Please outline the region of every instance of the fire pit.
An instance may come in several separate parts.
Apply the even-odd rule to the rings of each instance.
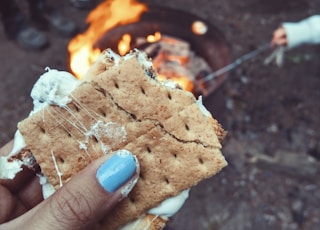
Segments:
[[[196,95],[201,95],[206,96],[219,87],[226,77],[226,74],[216,77],[213,81],[205,82],[200,81],[210,72],[222,68],[228,64],[228,48],[226,40],[222,32],[213,25],[206,21],[194,15],[182,11],[155,6],[150,6],[148,11],[144,11],[136,22],[129,23],[115,26],[102,34],[92,45],[92,50],[102,50],[109,48],[123,55],[131,49],[136,48],[143,50],[153,59],[156,67],[162,78],[168,78],[180,83],[183,81],[188,83],[181,83],[187,90],[191,91]],[[161,64],[162,68],[159,67],[159,60],[169,58],[169,60],[163,62],[169,63],[169,68]],[[166,48],[159,53],[160,44]],[[180,64],[175,66],[172,65],[173,62]],[[168,73],[177,72],[174,74],[168,74]]]

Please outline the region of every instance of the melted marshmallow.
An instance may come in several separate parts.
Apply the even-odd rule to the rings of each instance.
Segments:
[[[178,83],[171,80],[167,80],[163,81],[160,81],[160,85],[161,84],[169,88],[175,89],[180,87],[181,88]]]
[[[93,124],[90,128],[85,134],[86,139],[90,138],[91,137],[95,137],[98,141],[104,154],[106,154],[110,151],[112,147],[125,141],[127,134],[125,127],[113,122],[109,122],[105,123],[103,121],[99,120],[97,122]]]
[[[203,114],[208,117],[211,117],[211,113],[207,110],[205,106],[203,105],[202,96],[199,96],[198,101],[197,99],[196,103],[200,109]]]
[[[3,179],[13,179],[18,172],[22,171],[22,169],[21,167],[23,163],[20,161],[16,161],[8,162],[7,157],[1,156],[0,157],[0,178]]]
[[[47,72],[42,75],[35,84],[31,92],[31,96],[33,99],[34,108],[30,115],[42,109],[46,106],[51,105],[57,105],[63,107],[71,101],[70,94],[75,88],[79,83],[79,82],[73,75],[69,73],[64,71],[53,70],[46,68]]]
[[[42,187],[42,190],[43,198],[46,199],[52,195],[55,191],[55,189],[53,185],[49,183],[46,177],[42,174],[38,174],[37,176],[39,177],[39,182]]]
[[[165,200],[159,205],[154,208],[150,209],[147,213],[156,216],[153,218],[157,218],[159,215],[162,219],[166,220],[170,217],[171,217],[182,207],[189,195],[189,190],[191,189],[187,189],[182,192],[178,195],[174,197],[169,198]],[[121,228],[121,230],[126,230],[137,229],[139,225],[139,230],[141,221],[143,221],[144,217],[144,215],[143,215],[141,216],[135,220],[126,224],[126,225]],[[144,229],[149,229],[153,221],[150,222],[148,226],[144,226]]]
[[[171,197],[165,200],[159,205],[156,207],[149,210],[148,213],[151,214],[167,218],[173,216],[176,212],[180,210],[181,206],[182,207],[186,200],[189,196],[189,190],[191,189],[189,189],[182,191],[180,194],[174,197]]]
[[[110,49],[106,49],[102,54],[103,55],[99,56],[97,61],[102,60],[104,60],[106,58],[113,60],[115,66],[117,66],[119,63],[121,58],[122,57]]]
[[[124,60],[127,60],[134,57],[137,57],[137,59],[140,65],[146,70],[150,68],[153,68],[153,64],[151,60],[149,59],[145,53],[141,52],[137,49],[135,49],[129,53],[128,54],[124,56]]]

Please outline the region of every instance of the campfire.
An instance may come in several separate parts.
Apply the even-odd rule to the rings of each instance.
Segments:
[[[151,58],[156,69],[160,80],[170,79],[178,83],[185,89],[197,95],[206,95],[213,91],[222,81],[225,76],[221,76],[213,82],[198,82],[209,73],[227,64],[227,47],[222,33],[207,23],[195,16],[179,11],[157,7],[151,7],[133,0],[118,0],[116,1],[104,1],[93,10],[91,11],[86,20],[89,25],[88,29],[83,33],[78,35],[71,40],[68,46],[70,61],[69,65],[72,73],[79,78],[83,75],[104,49],[111,48],[120,55],[124,55],[134,48],[144,51]]]

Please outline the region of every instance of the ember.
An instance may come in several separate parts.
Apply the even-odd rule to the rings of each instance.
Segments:
[[[192,51],[189,43],[181,39],[166,35],[161,35],[160,32],[156,32],[158,37],[157,42],[149,43],[149,46],[144,44],[150,41],[149,36],[145,39],[139,37],[137,40],[138,47],[145,47],[144,50],[147,54],[147,55],[153,59],[153,63],[159,75],[159,79],[162,80],[170,79],[178,83],[186,90],[192,92],[194,91],[194,85],[195,77],[202,71],[210,72],[211,70],[209,66],[204,59],[199,57]]]

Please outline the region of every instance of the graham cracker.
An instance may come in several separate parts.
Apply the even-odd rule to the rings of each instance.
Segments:
[[[31,151],[49,182],[58,188],[69,180],[92,161],[103,155],[119,149],[127,149],[137,156],[140,164],[140,178],[137,184],[130,194],[114,209],[112,213],[103,219],[97,229],[116,229],[139,217],[168,198],[177,195],[184,190],[217,173],[227,164],[222,154],[220,141],[225,134],[218,122],[211,117],[204,114],[191,93],[162,85],[155,78],[154,70],[141,65],[138,60],[139,52],[134,53],[131,58],[122,58],[116,65],[107,50],[102,56],[90,69],[83,83],[78,86],[71,94],[72,101],[64,108],[52,105],[35,114],[19,123],[18,127],[25,139],[27,146]],[[96,125],[103,129],[107,127],[108,133],[90,135],[90,130]]]
[[[135,230],[139,229],[148,230],[161,230],[165,227],[168,220],[168,218],[162,218],[162,217],[151,214],[147,214],[142,216],[136,220],[121,228],[121,230]]]

